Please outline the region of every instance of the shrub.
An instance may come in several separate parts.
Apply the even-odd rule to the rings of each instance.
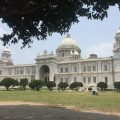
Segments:
[[[33,80],[29,83],[29,87],[32,89],[39,91],[40,89],[43,85],[43,81],[37,80]]]
[[[64,90],[69,86],[67,82],[60,82],[58,85],[58,89],[60,89]]]
[[[27,85],[28,85],[28,79],[26,78],[22,78],[24,79],[20,79],[20,83],[19,83],[23,90],[25,90]]]
[[[120,81],[116,82],[114,82],[114,86],[117,90],[117,92],[120,92]]]
[[[80,87],[83,87],[83,84],[80,82],[74,82],[70,84],[70,89],[78,91],[79,86]]]
[[[102,92],[105,91],[106,88],[108,87],[106,83],[104,82],[99,82],[97,85],[97,87],[100,87]]]
[[[48,81],[46,84],[48,89],[51,91],[54,89],[52,88],[56,86],[56,83],[52,81]]]
[[[8,92],[10,86],[13,86],[14,82],[14,79],[10,78],[4,78],[0,83],[0,85],[5,87]]]
[[[14,87],[19,85],[19,84],[18,80],[13,79],[13,85],[12,86]]]

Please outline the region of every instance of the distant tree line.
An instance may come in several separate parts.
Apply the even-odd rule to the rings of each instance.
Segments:
[[[63,92],[66,88],[70,88],[72,90],[79,91],[77,90],[81,87],[83,87],[83,83],[79,82],[74,82],[69,85],[67,82],[60,82],[56,87],[56,83],[53,81],[48,81],[46,84],[44,81],[40,80],[31,80],[31,83],[30,81],[29,83],[27,78],[23,78],[19,80],[19,81],[12,78],[4,78],[4,79],[0,81],[0,86],[4,86],[5,87],[7,91],[11,88],[12,90],[15,86],[19,86],[20,90],[26,90],[26,88],[28,85],[30,89],[31,88],[33,90],[39,91],[43,86],[46,86],[51,92],[55,86],[56,88],[57,86],[58,90],[63,90]],[[107,88],[108,87],[107,83],[103,82],[99,82],[98,84],[97,82],[97,87],[99,87],[103,93]],[[116,81],[118,82],[114,82],[114,87],[116,88],[117,92],[120,92],[120,81]],[[88,90],[92,90],[92,86],[91,88],[88,88]]]

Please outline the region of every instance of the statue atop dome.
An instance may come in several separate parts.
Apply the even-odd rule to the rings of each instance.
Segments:
[[[46,55],[48,54],[47,50],[44,50],[43,54]]]
[[[71,34],[69,32],[66,37],[67,38],[71,38]]]

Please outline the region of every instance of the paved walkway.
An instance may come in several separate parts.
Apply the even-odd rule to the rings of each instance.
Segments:
[[[120,120],[120,116],[106,115],[94,113],[90,113],[78,112],[72,110],[68,110],[63,108],[55,107],[38,106],[22,105],[15,105],[17,106],[12,105],[8,106],[8,105],[6,106],[0,106],[0,120]]]

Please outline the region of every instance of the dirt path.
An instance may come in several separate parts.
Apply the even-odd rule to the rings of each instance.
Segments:
[[[22,105],[10,105],[5,106],[0,106],[0,120],[120,120],[120,117],[119,116],[109,115],[105,115],[96,113],[92,113],[82,112],[70,110],[63,108],[56,107],[44,106]]]
[[[73,106],[66,106],[65,108],[61,106],[54,106],[47,104],[37,103],[31,102],[11,101],[1,101],[0,104],[0,120],[120,120],[120,113],[104,113],[93,110],[94,111],[81,111],[77,109]]]

